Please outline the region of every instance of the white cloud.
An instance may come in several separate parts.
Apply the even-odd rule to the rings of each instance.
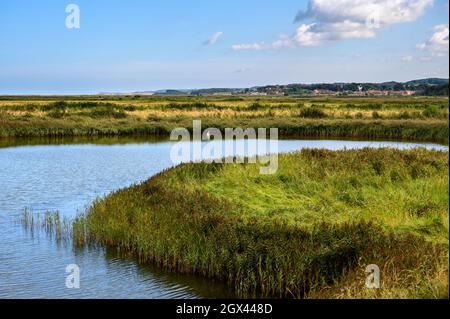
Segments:
[[[433,29],[434,32],[430,38],[430,39],[425,42],[417,44],[416,48],[429,52],[432,56],[439,57],[448,56],[449,52],[449,25],[441,24],[443,25],[436,25]]]
[[[290,48],[295,46],[295,45],[292,40],[288,35],[282,34],[284,35],[280,35],[278,40],[274,41],[271,45],[271,48],[275,49]]]
[[[294,42],[292,40],[289,36],[285,35],[280,35],[279,39],[270,44],[267,44],[263,42],[248,44],[238,44],[232,45],[232,49],[237,51],[242,50],[254,50],[258,51],[259,50],[276,49],[289,48],[295,46]]]
[[[266,49],[269,47],[263,43],[254,43],[252,44],[238,44],[232,45],[232,49],[237,51],[242,50],[261,50]]]
[[[223,36],[223,32],[217,32],[213,34],[204,42],[204,45],[212,45],[216,44],[219,39]]]
[[[334,0],[309,0],[307,11],[302,11],[297,14],[295,21],[302,22],[292,37],[280,39],[273,42],[269,45],[255,44],[248,45],[242,44],[233,47],[233,49],[248,50],[275,49],[298,46],[317,46],[330,41],[335,41],[349,39],[363,39],[375,37],[377,32],[382,29],[395,24],[409,22],[413,21],[423,14],[428,7],[432,5],[434,0],[342,0],[338,1]]]
[[[296,44],[303,46],[316,46],[328,41],[356,38],[370,38],[375,36],[375,30],[367,27],[365,24],[348,20],[327,23],[326,24],[320,23],[304,24],[299,27],[293,39]]]
[[[416,20],[425,10],[429,6],[433,4],[433,0],[342,0],[338,1],[332,0],[310,0],[306,11],[298,13],[296,19],[297,22],[311,18],[324,23],[331,22],[338,22],[348,20],[360,23],[365,23],[368,18],[374,17],[379,20],[381,26],[384,26]]]
[[[406,56],[404,56],[403,55],[402,60],[406,62],[410,62],[414,60],[414,57],[410,55]]]

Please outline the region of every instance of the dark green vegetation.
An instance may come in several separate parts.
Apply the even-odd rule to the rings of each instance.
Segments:
[[[161,173],[141,184],[115,192],[103,199],[97,200],[88,211],[74,222],[73,231],[74,242],[78,245],[97,243],[117,248],[123,252],[136,254],[143,262],[153,263],[170,270],[213,278],[226,282],[242,297],[260,296],[306,298],[448,298],[449,193],[448,166],[448,153],[418,149],[407,151],[387,149],[366,149],[357,151],[342,151],[308,150],[280,156],[278,172],[274,175],[260,175],[258,164],[185,164]],[[378,291],[364,288],[366,275],[364,271],[368,264],[376,264],[381,268],[382,287]]]
[[[414,91],[413,95],[424,96],[448,96],[449,79],[439,78],[427,78],[404,82],[397,82],[393,81],[380,83],[331,83],[301,84],[297,83],[284,85],[271,85],[248,88],[215,88],[203,89],[181,90],[161,90],[154,92],[149,91],[145,92],[136,92],[135,95],[139,96],[142,94],[154,93],[158,95],[169,95],[173,96],[194,95],[192,96],[225,94],[234,95],[255,93],[256,92],[271,95],[298,96],[308,96],[316,94],[315,90],[325,90],[330,94],[343,96],[378,95],[372,90],[381,91],[393,96],[401,96],[407,91]]]
[[[429,78],[404,82],[395,82],[395,81],[379,83],[332,83],[304,84],[272,85],[259,87],[251,89],[246,89],[242,92],[248,92],[254,90],[260,93],[264,93],[269,95],[276,94],[281,94],[290,96],[314,94],[314,90],[324,91],[328,94],[343,96],[356,95],[360,94],[365,95],[378,95],[387,94],[395,96],[404,94],[405,91],[411,91],[413,95],[424,96],[448,96],[449,88],[449,79]]]
[[[172,129],[179,127],[191,128],[193,119],[202,119],[205,128],[210,126],[222,129],[229,127],[278,127],[282,136],[344,137],[406,139],[448,143],[448,98],[435,97],[431,98],[418,97],[398,98],[304,98],[279,97],[213,96],[209,97],[167,96],[81,96],[77,97],[3,97],[0,102],[0,137],[32,137],[143,135],[168,136]]]

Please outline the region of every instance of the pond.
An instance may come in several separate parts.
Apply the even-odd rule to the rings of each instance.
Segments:
[[[49,238],[45,232],[29,232],[18,222],[24,210],[34,213],[57,211],[63,216],[71,218],[84,211],[95,199],[111,192],[145,180],[151,176],[176,164],[171,160],[170,153],[175,142],[127,138],[105,138],[97,140],[72,139],[55,141],[45,140],[0,141],[0,298],[226,298],[234,296],[224,284],[192,276],[186,276],[162,271],[154,267],[141,264],[132,257],[122,256],[112,249],[93,247],[82,249],[74,249],[70,242],[58,242]],[[382,141],[326,140],[279,140],[278,152],[287,152],[308,148],[323,148],[333,150],[369,147],[391,147],[405,149],[420,147],[448,151],[448,147],[436,144]],[[79,264],[81,279],[79,290],[66,288],[66,266],[70,264]],[[233,150],[233,154],[224,155],[242,155]],[[236,143],[231,141],[217,143]]]

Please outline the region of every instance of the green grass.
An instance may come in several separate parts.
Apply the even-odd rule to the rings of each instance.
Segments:
[[[193,119],[202,119],[206,125],[223,129],[227,127],[275,127],[279,128],[281,136],[344,137],[404,139],[438,142],[448,144],[448,98],[332,98],[324,99],[312,98],[270,97],[259,98],[241,97],[104,97],[97,96],[86,97],[75,97],[33,97],[0,97],[0,137],[110,136],[115,135],[159,135],[168,136],[173,128],[180,127],[191,128]]]
[[[448,298],[448,255],[449,235],[448,216],[449,206],[448,153],[418,149],[406,151],[387,149],[365,149],[356,151],[342,151],[308,150],[280,156],[278,172],[274,175],[259,175],[259,166],[252,164],[185,164],[158,174],[142,184],[115,192],[103,199],[97,200],[89,210],[75,221],[73,230],[74,242],[79,245],[95,242],[136,254],[142,261],[156,264],[163,268],[183,273],[195,274],[224,281],[242,297],[345,298]],[[365,276],[364,269],[368,264],[376,264],[381,268],[382,288],[375,291],[364,288]]]
[[[426,141],[448,144],[448,122],[431,119],[427,121],[413,120],[399,120],[329,119],[310,119],[291,117],[250,117],[228,118],[201,117],[203,128],[214,127],[223,130],[228,127],[257,128],[263,127],[270,128],[274,127],[279,129],[280,136],[293,137],[323,137],[395,139]],[[147,117],[146,119],[136,118],[117,111],[103,112],[92,112],[89,117],[72,116],[66,117],[59,112],[53,111],[48,118],[26,117],[17,118],[6,115],[0,116],[0,137],[51,137],[74,136],[114,136],[137,135],[151,135],[168,137],[174,128],[181,127],[192,129],[192,121],[200,118],[181,115],[163,119],[153,116]]]
[[[308,118],[325,118],[327,117],[326,113],[317,107],[308,107],[310,108],[305,108],[301,109],[298,115],[299,117]]]
[[[40,232],[41,230],[45,233],[47,237],[53,240],[58,244],[62,242],[69,243],[72,237],[72,227],[73,221],[67,218],[61,218],[59,212],[55,211],[49,211],[42,214],[39,213],[35,214],[31,212],[26,208],[22,213],[19,221],[26,231],[33,235]]]

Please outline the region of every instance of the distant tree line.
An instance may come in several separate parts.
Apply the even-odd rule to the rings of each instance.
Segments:
[[[384,91],[415,91],[418,95],[441,96],[448,96],[449,92],[449,87],[448,80],[442,79],[427,79],[423,80],[417,80],[403,83],[397,82],[373,83],[335,83],[329,84],[325,83],[321,84],[291,84],[287,85],[265,86],[252,89],[245,89],[244,94],[255,90],[260,93],[274,94],[275,92],[280,93],[281,91],[285,95],[298,95],[311,93],[311,92],[316,90],[327,91],[338,93],[360,92],[366,92],[371,90]]]

